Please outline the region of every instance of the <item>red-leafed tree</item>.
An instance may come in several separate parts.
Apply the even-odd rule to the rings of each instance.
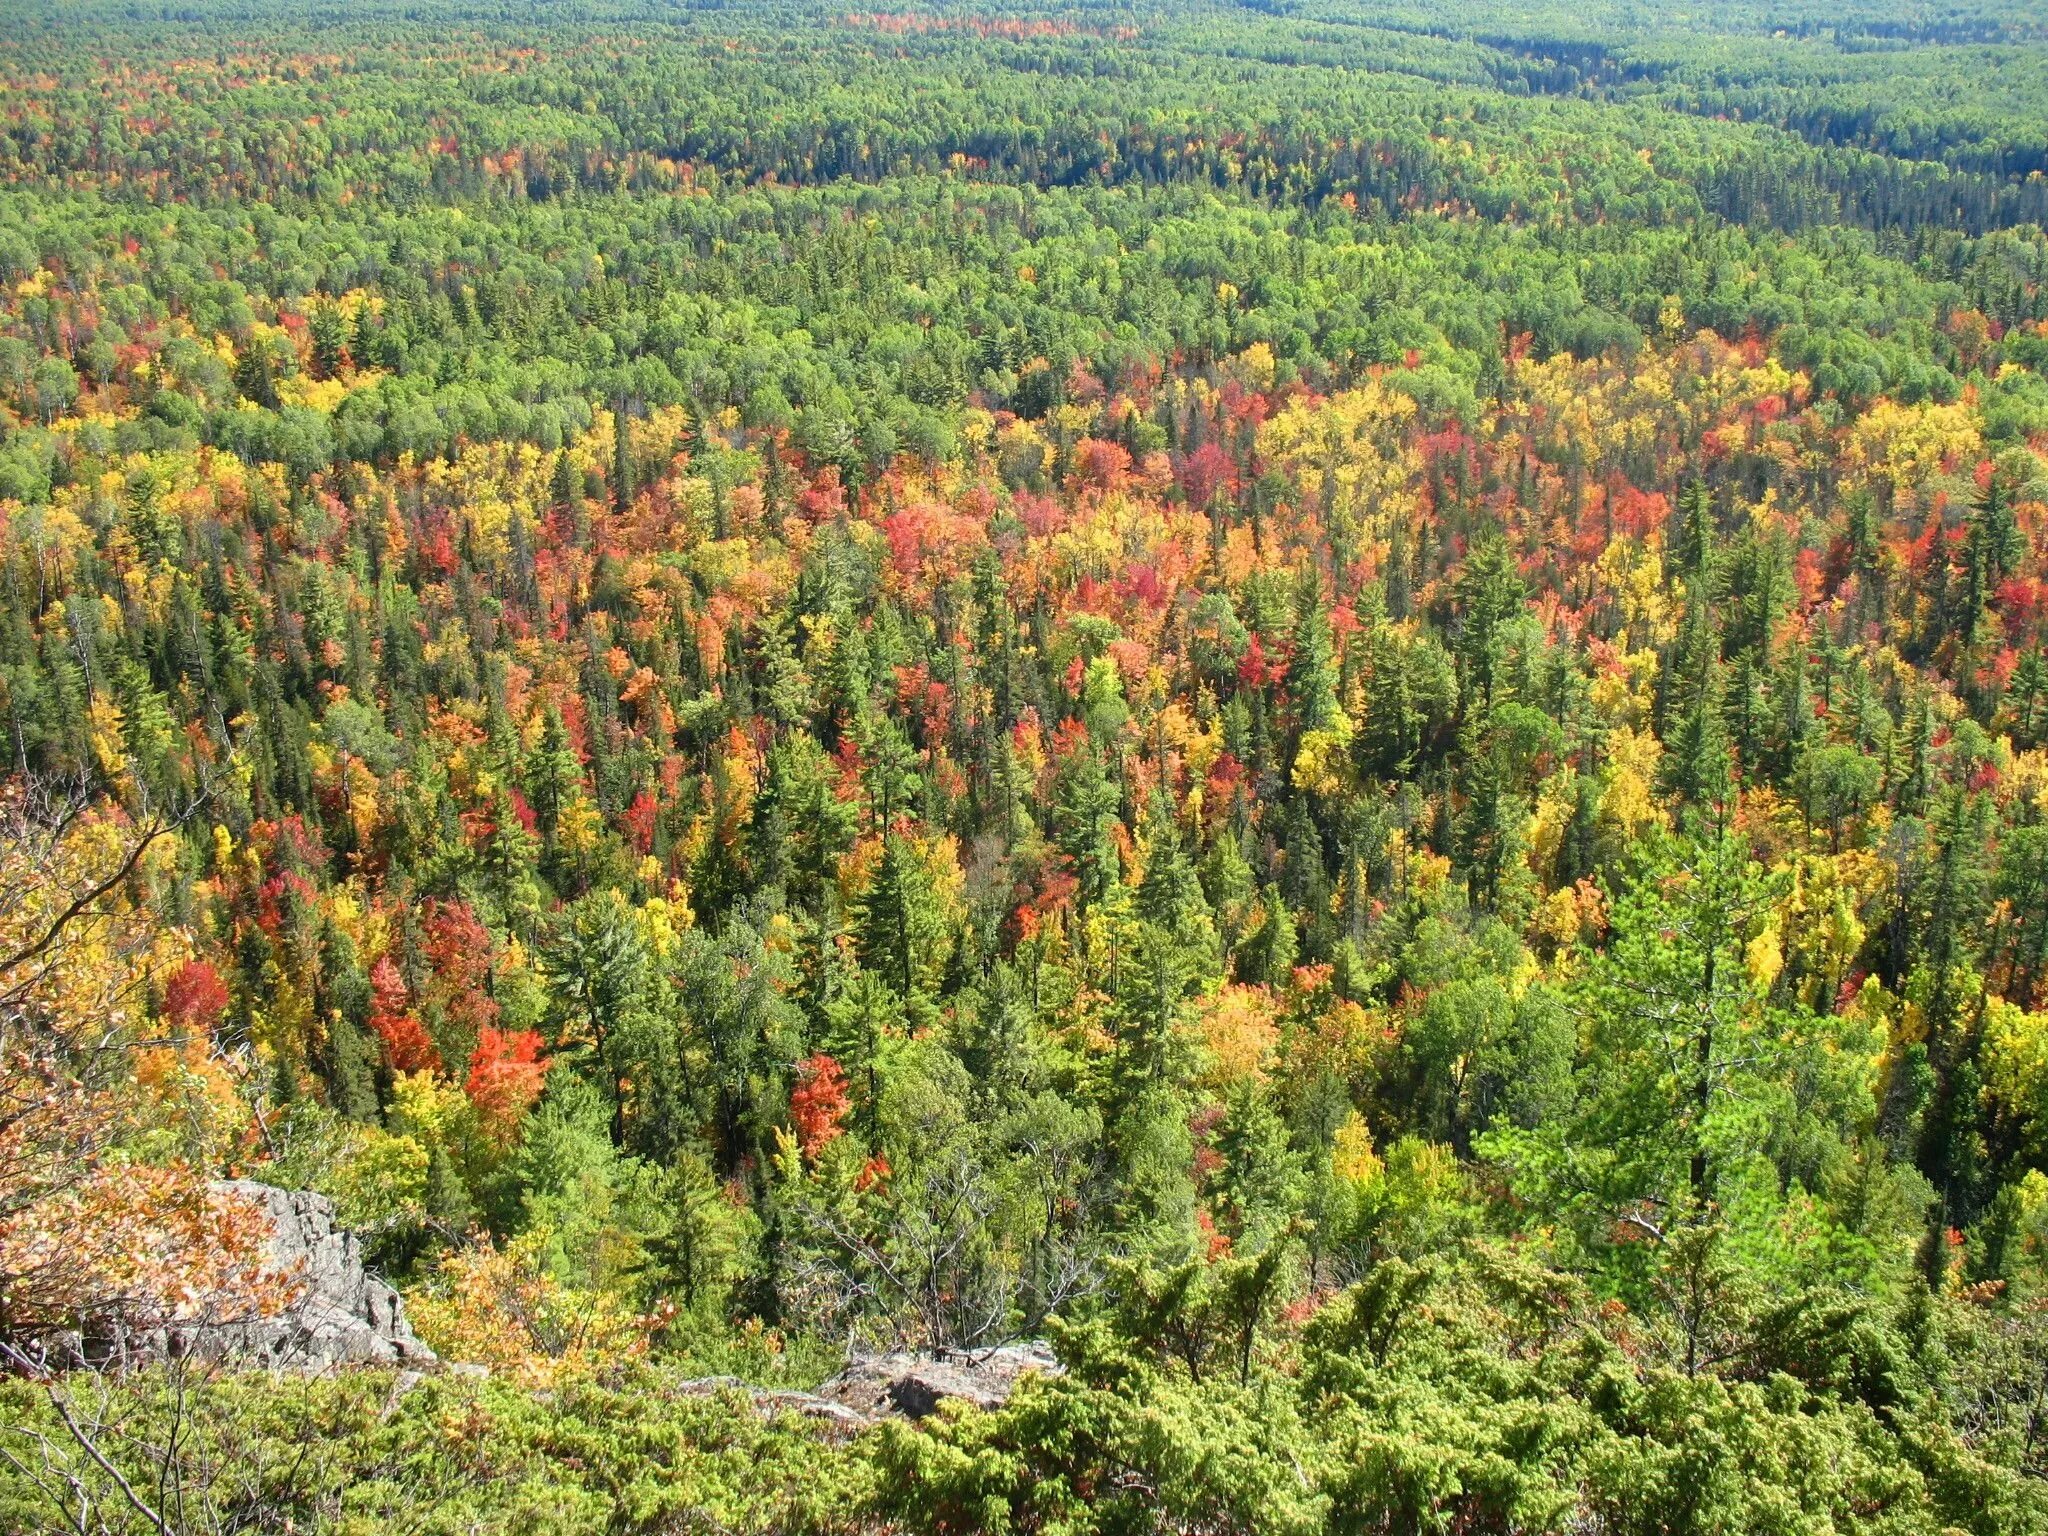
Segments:
[[[844,1073],[835,1059],[826,1053],[816,1053],[797,1066],[798,1085],[791,1095],[791,1116],[800,1146],[805,1156],[813,1158],[844,1132],[844,1123],[850,1110],[850,1098]]]
[[[499,1006],[491,990],[493,936],[467,903],[460,901],[431,902],[426,917],[425,955],[432,973],[424,992],[432,1016],[439,1018],[438,1035],[451,1058],[458,1060],[498,1022]]]
[[[1210,441],[1202,444],[1184,458],[1177,472],[1178,480],[1189,505],[1198,510],[1206,508],[1218,489],[1226,485],[1234,475],[1234,466],[1228,453],[1217,443]]]
[[[371,973],[372,1003],[371,1026],[384,1045],[387,1059],[394,1070],[408,1072],[439,1069],[442,1060],[418,1017],[411,1009],[407,988],[392,958],[388,954],[378,960]]]
[[[229,1005],[231,998],[227,987],[213,966],[205,960],[189,960],[170,976],[164,987],[163,1014],[176,1030],[189,1033],[203,1033],[211,1030]]]

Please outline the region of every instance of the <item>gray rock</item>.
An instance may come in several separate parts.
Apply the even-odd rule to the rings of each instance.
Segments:
[[[296,1298],[275,1316],[243,1316],[236,1296],[220,1297],[214,1319],[142,1328],[115,1322],[40,1339],[31,1352],[44,1364],[55,1367],[120,1368],[186,1358],[222,1364],[313,1371],[348,1365],[395,1365],[411,1369],[437,1365],[435,1353],[414,1336],[395,1290],[364,1272],[358,1235],[335,1225],[333,1203],[322,1195],[241,1180],[215,1182],[213,1190],[254,1202],[272,1225],[269,1264],[293,1283]]]
[[[205,1331],[209,1336],[194,1342],[207,1353],[308,1369],[351,1364],[422,1366],[437,1363],[434,1353],[413,1335],[397,1291],[364,1271],[358,1235],[336,1226],[332,1201],[313,1192],[285,1190],[248,1180],[220,1182],[214,1187],[262,1206],[272,1225],[271,1262],[297,1279],[303,1290],[299,1300],[278,1316],[233,1323]]]
[[[950,1398],[987,1410],[1005,1404],[1025,1374],[1063,1375],[1063,1370],[1047,1344],[1035,1342],[983,1351],[909,1351],[859,1359],[811,1393],[762,1389],[730,1375],[676,1382],[671,1390],[686,1396],[736,1395],[746,1399],[755,1412],[768,1416],[791,1413],[816,1421],[832,1438],[846,1438],[887,1418],[924,1419]]]
[[[934,1413],[942,1400],[959,1400],[981,1409],[998,1408],[1008,1401],[1019,1380],[1027,1374],[1059,1375],[1063,1371],[1047,1344],[1036,1342],[982,1351],[926,1351],[902,1352],[857,1360],[818,1388],[816,1396],[845,1406],[869,1421],[891,1416],[920,1419]]]

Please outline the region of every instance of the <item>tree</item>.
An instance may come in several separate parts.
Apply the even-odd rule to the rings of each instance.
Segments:
[[[1712,815],[1728,800],[1734,785],[1734,766],[1731,759],[1723,709],[1727,680],[1720,654],[1720,641],[1704,609],[1696,619],[1689,608],[1682,652],[1675,670],[1677,718],[1663,772],[1666,788],[1699,814]]]
[[[79,786],[27,781],[0,788],[0,1351],[18,1369],[63,1329],[148,1328],[220,1316],[247,1316],[280,1306],[289,1294],[265,1269],[266,1224],[251,1206],[206,1184],[207,1170],[173,1159],[156,1163],[122,1156],[122,1137],[132,1133],[137,1062],[149,1041],[142,1016],[148,989],[168,972],[177,945],[157,933],[158,914],[141,898],[146,864],[199,808],[131,819]],[[204,983],[180,968],[181,997],[188,1005]]]
[[[651,1153],[674,1149],[694,1129],[683,1120],[685,1104],[700,1104],[708,1122],[718,1172],[732,1178],[749,1158],[765,1158],[787,1102],[787,1068],[804,1055],[803,1018],[790,995],[793,979],[785,963],[750,926],[734,920],[715,939],[699,930],[685,937],[671,966],[668,984],[679,1016],[674,1023],[685,1055],[682,1077],[674,1090],[664,1090],[666,1106],[645,1140]],[[828,1040],[826,1046],[850,1072],[855,1062]]]
[[[1321,598],[1319,580],[1311,569],[1304,575],[1293,644],[1289,653],[1286,690],[1292,706],[1297,741],[1307,733],[1332,730],[1342,718],[1328,615]]]
[[[1453,979],[1430,993],[1419,1014],[1405,1030],[1401,1047],[1414,1063],[1419,1093],[1429,1107],[1428,1130],[1468,1156],[1474,1134],[1486,1130],[1494,1105],[1509,1086],[1516,1009],[1510,994],[1496,977]]]
[[[923,853],[904,832],[890,832],[883,840],[882,856],[871,884],[855,904],[854,929],[863,966],[886,981],[903,1000],[937,991],[950,949],[950,932],[945,913],[925,865]]]
[[[1083,905],[1100,901],[1121,876],[1120,860],[1110,832],[1116,822],[1120,796],[1117,786],[1107,775],[1092,745],[1081,748],[1062,768],[1053,813],[1054,835],[1076,876]]]
[[[464,1089],[489,1135],[500,1141],[509,1140],[544,1088],[548,1063],[541,1058],[542,1040],[537,1030],[502,1031],[485,1025],[470,1063]]]
[[[847,1073],[854,1122],[864,1142],[872,1147],[879,1141],[881,1107],[888,1062],[893,1046],[904,1034],[902,1000],[877,973],[864,970],[854,973],[841,993],[826,1004],[822,1042],[833,1061]]]
[[[1679,844],[1673,858],[1648,867],[1612,905],[1612,935],[1569,994],[1585,1035],[1571,1110],[1533,1127],[1498,1128],[1477,1141],[1479,1151],[1507,1166],[1519,1192],[1559,1218],[1575,1221],[1589,1246],[1629,1270],[1632,1255],[1660,1250],[1679,1230],[1714,1222],[1727,1207],[1748,1208],[1769,1126],[1763,1112],[1788,1069],[1792,1020],[1771,1003],[1752,973],[1750,952],[1771,905],[1771,887],[1737,839]]]
[[[1518,566],[1504,538],[1496,532],[1476,540],[1468,551],[1452,593],[1458,614],[1456,653],[1466,696],[1473,701],[1477,714],[1483,717],[1493,709],[1496,673],[1505,651],[1507,625],[1522,611],[1525,590]]]
[[[410,1004],[408,990],[392,956],[387,953],[373,965],[370,980],[373,999],[369,1025],[383,1043],[386,1061],[394,1072],[438,1071],[442,1058]]]
[[[59,357],[47,356],[35,363],[30,384],[30,395],[34,410],[40,413],[46,426],[53,422],[77,401],[80,391],[77,375],[69,364]]]
[[[556,978],[553,1053],[596,1076],[608,1095],[613,1145],[625,1145],[634,1092],[648,1089],[646,1069],[656,1067],[660,1046],[648,1003],[649,958],[636,916],[618,891],[606,889],[586,895],[566,911],[556,929],[549,953],[550,968]]]
[[[1994,891],[2002,910],[1993,943],[1993,962],[2003,962],[2009,997],[2028,1006],[2037,998],[2048,962],[2048,826],[2014,827],[2002,842]]]
[[[799,1147],[807,1157],[814,1159],[843,1132],[850,1105],[847,1081],[836,1060],[829,1055],[818,1051],[797,1065],[797,1085],[791,1092],[790,1112]]]
[[[540,739],[524,765],[528,798],[543,838],[554,839],[562,811],[583,785],[583,766],[573,751],[559,710],[551,706],[543,712]]]
[[[1826,826],[1831,850],[1839,851],[1844,823],[1863,814],[1876,800],[1882,777],[1882,764],[1850,745],[1823,745],[1804,748],[1794,760],[1792,778],[1803,816],[1810,825]]]

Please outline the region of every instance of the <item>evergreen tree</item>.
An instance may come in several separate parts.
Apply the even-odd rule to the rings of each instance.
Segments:
[[[904,833],[889,833],[884,839],[882,856],[872,882],[854,906],[854,932],[863,969],[884,980],[902,1000],[935,992],[945,960],[946,921],[917,848]]]
[[[1084,904],[1098,903],[1121,878],[1120,859],[1110,831],[1117,822],[1121,796],[1092,747],[1083,747],[1067,764],[1060,775],[1053,812],[1054,839],[1069,861],[1078,881],[1080,898]]]
[[[658,1029],[649,1009],[649,959],[638,921],[624,898],[615,890],[601,889],[584,896],[566,910],[553,936],[548,955],[555,1000],[553,1049],[558,1056],[589,1072],[604,1089],[610,1106],[612,1144],[625,1146],[633,1089],[645,1089],[660,1048]]]
[[[1496,533],[1476,540],[1468,552],[1452,593],[1458,616],[1456,653],[1469,708],[1483,716],[1492,710],[1497,670],[1505,652],[1507,623],[1522,612],[1525,590],[1517,564],[1503,537]]]
[[[1676,717],[1663,770],[1666,789],[1691,806],[1706,809],[1724,804],[1732,793],[1733,774],[1722,707],[1725,679],[1717,638],[1705,617],[1697,621],[1688,620],[1684,649],[1679,656]]]
[[[824,1026],[818,1043],[843,1069],[852,1095],[854,1128],[868,1147],[878,1147],[881,1133],[881,1107],[888,1064],[894,1047],[906,1030],[901,998],[877,973],[861,969],[848,980],[843,991],[826,1005]]]

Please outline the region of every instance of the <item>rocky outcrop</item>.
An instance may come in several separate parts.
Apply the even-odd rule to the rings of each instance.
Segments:
[[[358,1235],[335,1225],[333,1203],[322,1195],[242,1180],[218,1184],[220,1191],[256,1202],[268,1215],[273,1231],[269,1254],[273,1265],[299,1282],[300,1299],[278,1316],[223,1326],[199,1343],[226,1356],[307,1370],[354,1364],[419,1366],[436,1362],[434,1353],[413,1335],[397,1291],[364,1271]]]
[[[859,1359],[811,1393],[764,1390],[730,1377],[705,1378],[680,1384],[678,1390],[699,1396],[732,1392],[746,1396],[756,1411],[767,1415],[794,1413],[847,1436],[892,1416],[919,1420],[935,1412],[941,1403],[953,1399],[984,1410],[1003,1406],[1026,1374],[1060,1375],[1063,1370],[1047,1345],[1036,1342],[984,1351],[910,1351]]]
[[[850,1409],[871,1421],[891,1415],[919,1419],[932,1414],[943,1400],[957,1400],[985,1410],[1005,1405],[1020,1379],[1027,1374],[1059,1375],[1062,1370],[1049,1347],[1041,1342],[982,1351],[931,1351],[903,1352],[857,1360],[817,1389],[817,1396]]]
[[[266,1264],[291,1300],[268,1316],[250,1300],[231,1294],[209,1299],[198,1318],[149,1327],[115,1322],[41,1338],[26,1352],[43,1365],[58,1368],[122,1368],[173,1359],[197,1359],[229,1365],[315,1372],[348,1364],[416,1368],[437,1364],[435,1353],[413,1335],[397,1292],[364,1271],[358,1235],[336,1226],[332,1201],[318,1194],[239,1180],[214,1183],[214,1192],[254,1203],[272,1228]]]

